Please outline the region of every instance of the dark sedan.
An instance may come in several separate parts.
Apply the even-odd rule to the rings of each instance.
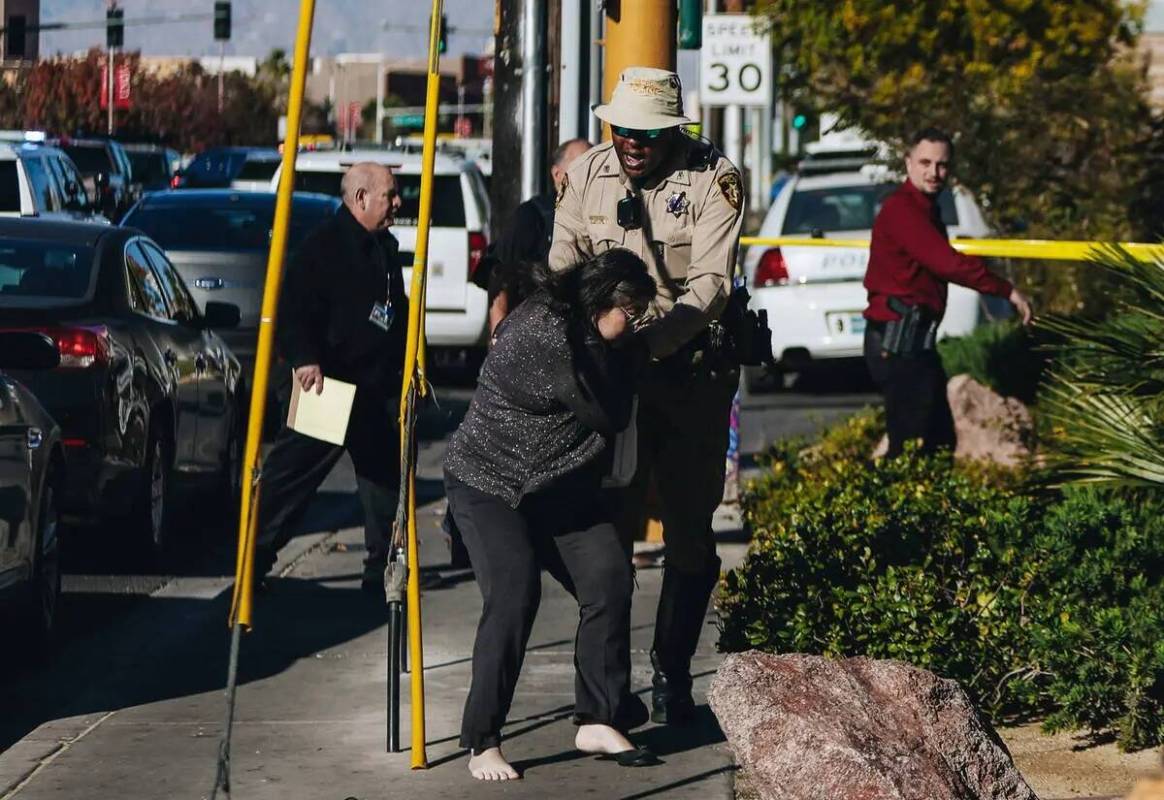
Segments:
[[[237,305],[241,311],[241,323],[237,329],[223,335],[244,366],[244,374],[249,377],[253,370],[259,320],[276,198],[274,193],[206,189],[148,194],[128,212],[122,224],[139,228],[161,245],[186,282],[200,306],[210,301],[221,300]],[[309,231],[334,214],[339,205],[339,199],[325,195],[294,193],[287,249],[289,259]]]
[[[13,653],[30,645],[38,649],[46,644],[54,629],[61,584],[57,491],[63,476],[64,464],[60,432],[55,422],[29,390],[11,375],[0,371],[0,612],[12,622],[3,629],[17,631],[17,637],[3,636],[4,645]],[[45,335],[29,332],[0,332],[0,370],[31,370],[52,369],[60,362],[56,344]]]
[[[62,512],[90,519],[130,515],[145,544],[160,554],[172,539],[174,498],[188,489],[216,488],[221,506],[228,505],[238,479],[242,430],[241,373],[238,361],[212,328],[237,325],[239,309],[231,304],[211,303],[201,312],[177,272],[158,245],[135,229],[84,224],[0,219],[0,329],[37,330],[54,339],[60,354],[60,366],[47,372],[15,373],[32,389],[61,426],[66,459],[66,479],[61,501]]]

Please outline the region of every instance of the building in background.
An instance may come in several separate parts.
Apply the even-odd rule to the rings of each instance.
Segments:
[[[5,33],[0,39],[0,59],[5,62],[20,61],[35,61],[39,56],[40,0],[0,0],[0,18],[5,28]]]

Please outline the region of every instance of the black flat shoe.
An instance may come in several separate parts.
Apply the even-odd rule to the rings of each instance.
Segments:
[[[648,748],[639,747],[612,754],[600,754],[598,760],[613,760],[623,767],[641,767],[657,765],[663,763]]]

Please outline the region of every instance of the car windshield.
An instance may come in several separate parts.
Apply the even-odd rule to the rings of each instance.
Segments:
[[[129,156],[133,173],[135,180],[147,184],[163,184],[167,182],[170,176],[167,158],[163,152],[129,152]]]
[[[885,198],[899,187],[895,182],[834,187],[794,191],[791,197],[781,233],[787,235],[870,230]],[[939,194],[939,204],[944,224],[952,227],[959,223],[951,192],[947,190]]]
[[[94,261],[92,249],[85,246],[38,240],[7,240],[0,240],[0,307],[23,307],[38,306],[65,301],[81,301],[89,295]]]
[[[463,228],[466,224],[464,203],[459,175],[436,175],[434,181],[431,225],[435,227],[446,227]],[[420,176],[413,174],[395,174],[397,184],[401,197],[401,206],[396,216],[395,224],[401,226],[417,226],[419,214]],[[329,194],[339,197],[342,172],[301,171],[296,173],[295,190]]]
[[[274,213],[273,205],[260,208],[191,206],[183,204],[169,204],[136,209],[122,223],[140,229],[169,251],[267,252],[269,245]],[[288,250],[294,251],[309,231],[335,212],[324,203],[294,204],[288,236]]]
[[[16,160],[8,161],[0,161],[0,212],[20,212],[21,208]]]
[[[107,149],[104,145],[70,145],[62,148],[74,162],[82,173],[87,174],[104,173],[109,174],[117,171],[111,168],[111,161]]]

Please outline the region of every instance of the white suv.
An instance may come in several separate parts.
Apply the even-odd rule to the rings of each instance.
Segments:
[[[0,143],[0,216],[31,216],[54,219],[68,219],[108,223],[95,207],[85,188],[82,176],[72,160],[59,149],[35,144],[14,144]]]
[[[772,333],[773,349],[780,372],[795,372],[816,361],[862,356],[865,322],[862,313],[868,303],[863,281],[869,254],[867,248],[753,246],[744,257],[744,271],[751,293],[751,308],[767,310]],[[874,220],[884,199],[900,185],[879,169],[867,168],[836,173],[793,177],[782,188],[768,212],[758,235],[869,240]],[[993,315],[976,291],[951,284],[947,309],[938,336],[962,336]],[[982,238],[989,231],[971,195],[957,187],[939,196],[942,217],[951,237]],[[749,389],[754,387],[763,372],[746,372]]]
[[[485,347],[487,330],[487,292],[469,282],[486,249],[490,220],[490,208],[486,186],[476,165],[456,156],[438,154],[435,161],[434,188],[429,242],[426,337],[431,347],[464,349]],[[295,190],[339,196],[342,176],[356,162],[371,161],[392,166],[402,203],[391,231],[399,241],[406,288],[410,288],[417,233],[421,164],[421,154],[390,150],[308,151],[297,156]],[[271,190],[276,192],[281,178],[281,165],[271,181]]]

